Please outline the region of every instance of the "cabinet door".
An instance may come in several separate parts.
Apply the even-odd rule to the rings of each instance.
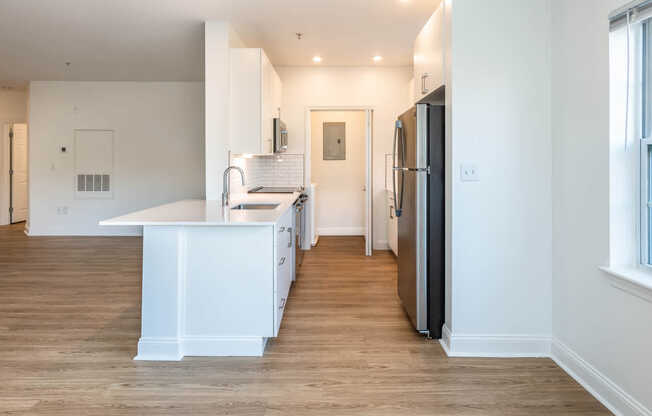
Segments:
[[[272,67],[273,75],[273,95],[272,93],[273,99],[273,107],[274,117],[283,118],[281,117],[282,97],[282,83],[280,78],[276,72]]]
[[[263,51],[261,51],[262,65],[262,77],[261,88],[262,92],[261,127],[261,142],[262,153],[273,153],[273,119],[275,115],[274,100],[274,81],[275,71],[270,61]]]
[[[415,96],[417,101],[445,84],[444,73],[444,4],[442,3],[438,9],[432,15],[415,40],[414,55]]]
[[[261,145],[261,81],[262,73],[261,60],[262,50],[255,48],[235,48],[230,50],[230,77],[231,83],[230,106],[230,133],[231,151],[236,154],[247,153],[256,154],[262,152]]]

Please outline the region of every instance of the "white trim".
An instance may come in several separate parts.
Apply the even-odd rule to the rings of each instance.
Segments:
[[[305,127],[304,148],[304,187],[312,183],[311,178],[311,111],[365,111],[366,147],[366,183],[367,195],[365,205],[365,227],[369,228],[368,237],[366,230],[359,234],[329,234],[321,232],[318,228],[318,233],[324,235],[362,235],[366,237],[366,242],[373,242],[373,116],[374,106],[345,106],[306,106],[304,118]],[[369,256],[373,254],[373,248],[371,244],[365,243],[365,254]],[[311,245],[315,246],[318,241],[314,240]],[[310,228],[315,227],[312,223]]]
[[[3,124],[2,129],[2,136],[0,139],[0,146],[2,146],[0,153],[3,157],[0,161],[0,225],[9,225],[9,204],[10,206],[9,197],[10,199],[9,190],[9,177],[8,173],[9,169],[9,152],[10,154],[9,145],[9,132],[12,125],[17,123],[8,122]]]
[[[365,227],[330,227],[326,228],[318,228],[318,234],[321,236],[365,236]]]
[[[365,112],[365,158],[366,162],[365,179],[365,256],[373,256],[373,211],[372,207],[373,201],[373,110],[366,109]]]
[[[599,267],[599,269],[606,273],[610,281],[611,286],[640,298],[641,299],[652,303],[652,270],[646,270],[645,266],[639,267]]]
[[[183,356],[255,356],[259,357],[263,355],[268,338],[261,337],[239,336],[228,337],[224,336],[220,337],[202,337],[186,336],[181,339]]]
[[[445,352],[448,357],[452,356],[451,353],[450,349],[451,343],[451,332],[447,325],[445,323],[442,327],[442,338],[440,339],[440,343]]]
[[[550,357],[566,372],[599,401],[613,413],[618,416],[652,416],[652,412],[626,392],[606,376],[582,358],[567,346],[557,339],[553,339],[551,343],[551,352]]]
[[[497,334],[498,335],[476,334],[453,334],[445,325],[443,330],[447,355],[451,357],[499,357],[503,358],[530,357],[548,357],[550,354],[550,337],[545,335],[535,334],[509,335]]]
[[[440,343],[445,353],[450,357],[499,357],[503,358],[518,357],[546,357],[551,359],[563,370],[613,413],[617,416],[652,416],[652,412],[605,375],[598,370],[559,340],[551,337],[538,335],[461,335],[453,334],[445,324],[442,329],[442,336]]]
[[[138,343],[138,354],[133,360],[146,361],[178,361],[187,356],[254,356],[258,357],[262,356],[267,342],[267,338],[261,337],[234,336],[212,337],[184,336],[179,338],[159,337],[141,337]]]
[[[138,354],[133,360],[158,361],[178,361],[182,359],[183,355],[181,351],[179,340],[177,338],[163,337],[140,337],[138,344]]]

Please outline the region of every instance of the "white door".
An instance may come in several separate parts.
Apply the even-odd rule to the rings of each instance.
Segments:
[[[13,209],[10,222],[14,223],[26,221],[27,217],[28,182],[27,177],[27,124],[15,124],[12,126],[13,136],[11,140],[11,208]]]

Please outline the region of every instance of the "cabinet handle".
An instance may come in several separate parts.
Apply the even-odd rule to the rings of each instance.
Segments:
[[[285,263],[286,257],[282,257],[279,262],[279,265],[283,265]]]
[[[286,298],[281,298],[281,303],[279,307],[279,309],[283,309],[285,305],[286,301]]]
[[[286,227],[282,226],[284,227],[280,227],[279,232],[279,233],[284,232],[286,231]]]
[[[389,210],[390,219],[394,219],[393,212],[394,212],[394,208],[395,207],[391,206],[390,205]]]
[[[421,75],[422,86],[422,90],[421,93],[424,94],[428,93],[428,90],[426,86],[426,80],[429,76],[428,72]]]

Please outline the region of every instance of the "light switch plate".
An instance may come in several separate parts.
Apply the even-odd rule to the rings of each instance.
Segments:
[[[461,181],[466,182],[476,182],[480,180],[479,173],[479,167],[475,164],[461,164]]]

